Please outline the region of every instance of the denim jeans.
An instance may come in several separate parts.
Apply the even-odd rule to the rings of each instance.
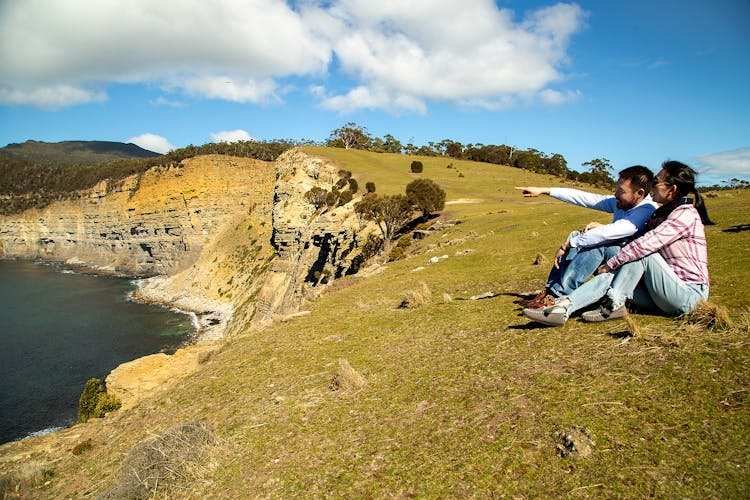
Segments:
[[[567,297],[571,303],[568,309],[568,316],[581,309],[595,303],[606,295],[611,299],[613,309],[620,307],[628,300],[635,305],[646,310],[659,311],[672,316],[677,316],[691,311],[699,302],[708,298],[709,287],[705,284],[686,283],[677,276],[660,254],[655,253],[641,259],[625,264],[615,273],[605,273],[597,276],[574,291]]]
[[[632,303],[644,309],[651,310],[657,310],[672,316],[682,315],[692,310],[699,302],[708,298],[709,288],[707,284],[688,283],[681,280],[669,266],[660,254],[656,253],[622,266],[615,278],[610,289],[607,293],[612,302],[612,308],[616,308],[633,298]]]
[[[546,287],[552,295],[558,297],[567,296],[588,280],[600,265],[616,254],[620,249],[620,245],[612,245],[608,246],[602,246],[578,248],[572,247],[566,256],[558,260],[559,268],[553,268],[549,275]],[[568,239],[579,232],[574,231]]]

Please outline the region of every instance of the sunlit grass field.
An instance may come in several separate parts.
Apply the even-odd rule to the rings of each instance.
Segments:
[[[124,456],[138,441],[182,423],[198,419],[212,428],[218,442],[185,480],[167,492],[168,497],[275,498],[304,497],[360,498],[365,497],[688,497],[741,498],[750,495],[750,402],[748,282],[750,278],[750,231],[732,231],[749,222],[750,191],[724,191],[706,201],[715,225],[707,228],[712,302],[729,310],[732,325],[711,329],[679,319],[631,314],[637,333],[622,320],[588,325],[574,319],[562,328],[539,327],[521,316],[517,300],[542,288],[554,252],[570,230],[594,220],[607,223],[612,215],[570,206],[547,197],[524,198],[512,188],[521,185],[569,185],[558,179],[507,167],[439,158],[421,158],[425,171],[413,175],[408,168],[414,157],[320,148],[305,148],[311,155],[326,156],[353,174],[361,186],[373,181],[379,194],[402,193],[406,184],[416,177],[431,178],[446,190],[448,203],[439,220],[453,222],[407,248],[407,258],[386,264],[381,273],[343,278],[309,308],[311,314],[276,323],[262,332],[247,330],[233,337],[203,367],[167,395],[100,422],[92,450],[80,456],[67,456],[56,464],[51,482],[33,491],[35,496],[57,497],[103,491],[112,481]],[[581,428],[591,437],[590,454],[562,456],[560,436]],[[333,382],[343,359],[367,381],[364,385],[338,388]],[[399,309],[405,292],[421,289],[423,282],[431,293],[420,307]],[[538,252],[547,257],[548,264],[534,265]],[[491,291],[490,299],[465,300]]]

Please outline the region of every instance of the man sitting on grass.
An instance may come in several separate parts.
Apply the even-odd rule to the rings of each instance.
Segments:
[[[636,237],[637,233],[643,230],[646,222],[657,207],[649,195],[654,181],[653,172],[644,166],[636,165],[620,171],[614,195],[605,195],[590,193],[571,188],[537,187],[528,186],[515,188],[523,191],[524,197],[535,197],[545,194],[569,203],[614,214],[611,224],[590,223],[581,231],[573,231],[558,250],[544,290],[531,300],[521,303],[527,308],[533,309],[550,305],[555,298],[568,295],[587,280],[599,266],[617,253],[621,247]]]

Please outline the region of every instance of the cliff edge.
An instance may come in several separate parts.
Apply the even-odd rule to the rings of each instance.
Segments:
[[[337,278],[358,270],[361,235],[373,229],[359,223],[353,211],[354,201],[334,208],[315,209],[304,197],[313,186],[330,191],[339,180],[338,167],[326,159],[313,157],[295,149],[280,156],[274,165],[263,161],[214,155],[191,158],[174,167],[156,167],[113,184],[108,180],[70,200],[57,202],[42,210],[30,210],[16,216],[0,218],[0,250],[5,258],[41,259],[62,262],[96,272],[141,278],[134,298],[144,301],[171,305],[196,314],[199,324],[197,340],[205,344],[188,348],[193,353],[213,352],[216,341],[235,332],[261,328],[278,317],[296,313]],[[122,399],[126,407],[171,385],[176,378],[196,370],[199,364],[184,352],[180,356],[150,355],[119,366],[107,378],[108,390]]]

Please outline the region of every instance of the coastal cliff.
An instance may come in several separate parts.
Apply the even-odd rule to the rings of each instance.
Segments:
[[[324,290],[334,279],[358,270],[361,236],[374,228],[360,225],[353,211],[354,201],[335,208],[316,209],[304,196],[314,186],[330,192],[339,178],[337,165],[295,149],[281,155],[275,163],[215,155],[191,158],[174,167],[157,167],[115,183],[105,182],[71,200],[57,202],[42,210],[30,210],[15,216],[0,218],[0,250],[5,258],[41,259],[62,262],[97,272],[142,278],[134,295],[139,300],[171,305],[196,314],[199,322],[198,338],[202,345],[187,347],[179,356],[151,355],[119,366],[107,378],[108,391],[119,397],[126,407],[169,386],[180,377],[199,368],[196,356],[214,351],[216,341],[234,333],[263,327],[274,319],[295,313]]]
[[[68,263],[90,271],[142,278],[136,297],[143,300],[167,303],[198,314],[209,341],[222,337],[230,326],[234,330],[267,322],[278,316],[295,313],[334,279],[356,271],[362,259],[358,259],[362,236],[374,228],[361,225],[353,211],[355,200],[335,208],[316,209],[304,196],[314,186],[330,192],[339,179],[337,165],[294,148],[280,156],[274,164],[250,159],[213,155],[191,158],[175,166],[160,166],[117,182],[105,181],[75,197],[17,215],[0,217],[0,255],[5,258],[40,259]]]
[[[264,285],[259,294],[257,303],[258,321],[265,322],[276,316],[292,314],[299,311],[307,301],[314,299],[332,281],[347,274],[355,273],[361,263],[363,236],[374,230],[374,226],[362,225],[354,212],[356,199],[339,207],[317,209],[305,198],[305,194],[315,187],[328,191],[332,190],[339,179],[339,168],[328,160],[311,156],[295,148],[285,153],[277,160],[273,210],[273,233],[271,242],[277,255],[271,262]]]
[[[80,192],[76,198],[57,202],[39,210],[33,209],[14,216],[0,217],[0,243],[4,258],[36,258],[78,265],[99,272],[128,276],[149,276],[169,274],[187,267],[196,260],[202,249],[212,241],[228,222],[262,205],[272,185],[273,170],[270,164],[254,160],[216,156],[205,156],[186,160],[173,167],[160,166],[116,182],[106,180],[89,190]]]

